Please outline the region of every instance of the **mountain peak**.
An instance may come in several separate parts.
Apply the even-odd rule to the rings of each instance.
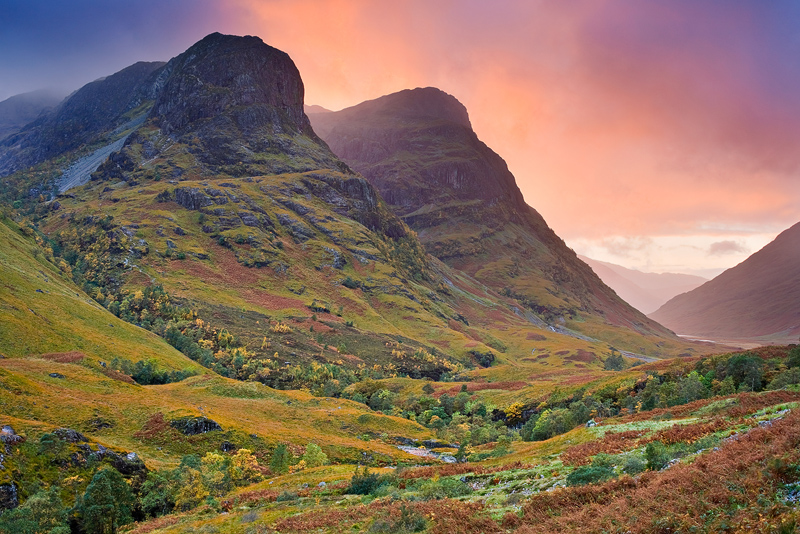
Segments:
[[[370,109],[381,114],[390,115],[395,118],[422,119],[439,119],[455,123],[470,129],[471,125],[466,107],[453,96],[435,87],[407,89],[369,101],[360,104],[351,108],[355,112]]]
[[[298,70],[288,54],[266,44],[259,37],[247,36],[242,37],[215,33],[209,35],[169,62],[166,68],[165,85],[151,112],[151,117],[156,117],[162,130],[168,133],[184,130],[224,113],[246,105],[250,113],[237,113],[237,126],[245,130],[267,120],[279,129],[293,133],[311,133],[311,127],[303,111],[304,87]],[[254,113],[254,106],[264,113]]]

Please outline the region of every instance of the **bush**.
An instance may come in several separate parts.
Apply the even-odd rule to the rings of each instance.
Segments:
[[[422,515],[403,504],[401,507],[401,514],[399,518],[395,520],[378,519],[370,526],[369,533],[381,533],[394,534],[420,532],[426,529],[428,523]]]
[[[661,441],[654,441],[646,445],[645,456],[647,469],[656,471],[662,469],[667,466],[672,458],[666,446]]]
[[[647,466],[646,462],[638,455],[629,455],[626,459],[622,467],[623,472],[627,474],[632,476],[642,472],[646,470]]]
[[[471,493],[472,489],[469,485],[457,478],[444,478],[437,480],[427,480],[422,483],[419,489],[421,497],[427,500],[438,499],[453,498],[467,495]]]
[[[575,486],[601,482],[614,477],[614,471],[610,467],[590,465],[577,468],[568,475],[566,481],[569,486]]]
[[[793,367],[777,375],[768,385],[766,389],[771,390],[775,390],[784,388],[790,385],[800,384],[800,367]]]
[[[276,501],[279,502],[293,501],[298,499],[299,497],[298,493],[294,492],[284,491],[276,497]]]
[[[306,448],[306,450],[302,457],[308,467],[316,467],[328,464],[328,457],[319,446],[311,442]]]
[[[377,491],[380,486],[385,485],[391,485],[394,480],[390,475],[380,476],[375,473],[370,473],[366,466],[361,473],[357,467],[351,479],[350,485],[344,490],[344,494],[369,495]]]

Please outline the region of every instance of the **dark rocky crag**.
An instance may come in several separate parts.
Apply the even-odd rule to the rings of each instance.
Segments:
[[[452,266],[465,271],[486,284],[517,298],[548,321],[559,321],[583,313],[599,315],[606,322],[642,333],[673,337],[670,332],[628,305],[603,283],[549,227],[538,212],[526,204],[514,178],[503,159],[477,138],[471,127],[466,109],[453,97],[434,87],[402,91],[337,112],[311,114],[310,118],[316,131],[343,160],[366,177],[410,227],[416,231],[428,251]]]
[[[159,93],[149,116],[162,134],[182,142],[197,142],[195,153],[204,165],[213,167],[236,166],[239,174],[271,174],[285,172],[300,172],[322,168],[345,169],[314,133],[303,110],[304,88],[298,69],[287,54],[265,44],[257,37],[238,37],[216,33],[208,36],[168,63],[164,69],[165,85]]]

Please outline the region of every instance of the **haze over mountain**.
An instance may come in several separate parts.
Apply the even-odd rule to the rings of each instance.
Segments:
[[[588,264],[596,274],[624,300],[643,313],[649,314],[655,311],[674,296],[692,290],[709,280],[699,276],[677,273],[647,273],[615,264],[592,259],[585,256],[579,255],[580,259]]]
[[[537,211],[526,204],[513,176],[501,157],[480,141],[472,129],[466,108],[451,95],[430,87],[398,92],[336,112],[309,114],[314,128],[337,155],[367,178],[408,225],[417,232],[428,252],[455,268],[462,270],[496,290],[515,297],[553,324],[559,323],[591,335],[596,325],[586,323],[579,316],[595,317],[603,322],[644,334],[671,336],[665,329],[628,305],[603,283],[549,227]]]
[[[800,222],[780,234],[776,239],[741,263],[695,289],[672,299],[649,316],[680,334],[716,340],[760,342],[796,343],[800,334]]]
[[[57,105],[65,97],[62,93],[50,90],[38,90],[13,96],[8,98],[0,103],[0,140],[20,129],[35,119],[44,111]]]

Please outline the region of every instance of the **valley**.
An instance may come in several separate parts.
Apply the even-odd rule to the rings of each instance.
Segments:
[[[290,56],[256,38],[212,33],[167,62],[139,63],[86,85],[30,123],[9,122],[11,132],[0,140],[0,522],[0,533],[90,533],[455,532],[712,532],[748,528],[768,532],[797,524],[800,360],[791,314],[775,309],[780,335],[766,327],[752,332],[759,340],[781,343],[743,351],[676,336],[722,332],[668,311],[681,299],[735,276],[727,272],[647,316],[617,295],[526,203],[503,159],[477,138],[462,103],[435,87],[401,91],[336,112],[305,104],[303,80]],[[781,256],[786,272],[799,263]],[[778,290],[793,298],[792,283]]]

